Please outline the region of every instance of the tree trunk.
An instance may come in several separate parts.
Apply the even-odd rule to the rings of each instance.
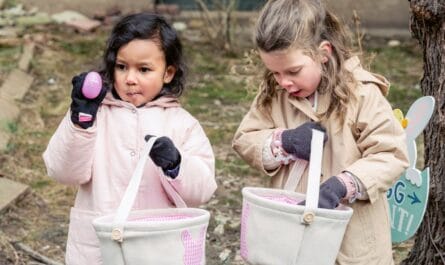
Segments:
[[[409,0],[411,9],[411,19],[410,24],[413,37],[417,39],[423,50],[424,70],[424,74],[421,81],[421,87],[423,95],[430,95],[434,97],[436,101],[436,108],[430,123],[424,132],[425,144],[425,162],[426,166],[430,167],[430,191],[429,200],[426,213],[423,221],[417,233],[414,245],[408,257],[401,264],[421,265],[430,265],[445,264],[445,150],[445,29],[445,4],[444,0]]]

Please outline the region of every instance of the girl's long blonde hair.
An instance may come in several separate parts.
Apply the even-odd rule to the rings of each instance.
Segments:
[[[354,96],[349,84],[354,81],[351,73],[344,68],[345,61],[352,56],[346,32],[336,16],[326,10],[319,0],[269,0],[261,11],[256,27],[255,40],[257,48],[264,52],[284,50],[291,48],[302,49],[304,53],[319,61],[321,57],[319,46],[322,41],[329,41],[332,47],[332,53],[327,63],[322,63],[322,75],[320,84],[317,90],[321,94],[331,93],[331,98],[329,106],[325,112],[318,114],[321,120],[325,120],[335,112],[343,123],[347,104]],[[270,71],[266,70],[264,74],[264,79],[261,85],[257,104],[260,109],[267,109],[271,102],[271,98],[275,95],[278,84]]]

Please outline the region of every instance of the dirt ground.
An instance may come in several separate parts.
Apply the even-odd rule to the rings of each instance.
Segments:
[[[57,25],[47,25],[31,29],[24,33],[36,42],[37,46],[30,72],[35,78],[33,85],[20,104],[21,111],[19,121],[10,129],[13,136],[7,150],[0,154],[0,176],[24,183],[31,187],[30,191],[8,209],[0,215],[0,264],[4,265],[41,264],[17,247],[16,242],[25,244],[37,252],[55,261],[63,263],[68,223],[68,212],[74,201],[76,188],[59,184],[47,177],[41,156],[51,136],[69,106],[70,83],[71,77],[79,72],[96,67],[100,59],[109,27],[103,27],[94,33],[80,34]],[[241,196],[240,191],[243,186],[266,186],[266,179],[257,172],[252,170],[240,160],[230,147],[230,141],[238,124],[249,105],[252,96],[246,92],[244,78],[229,73],[232,66],[243,63],[243,47],[236,53],[228,54],[217,50],[199,37],[198,33],[191,31],[182,35],[191,67],[189,82],[190,90],[182,100],[183,106],[200,120],[213,145],[217,160],[217,168],[216,177],[219,187],[214,197],[204,208],[210,211],[212,215],[207,236],[207,264],[243,264],[239,254],[239,236],[241,205]],[[412,242],[393,246],[397,264],[410,248]],[[410,71],[415,72],[419,70],[417,66]],[[392,73],[397,80],[397,73]]]
[[[48,25],[35,28],[26,33],[37,45],[30,72],[35,78],[33,85],[20,104],[21,111],[19,119],[12,127],[13,136],[6,151],[0,154],[0,176],[24,183],[31,187],[30,191],[8,209],[0,215],[0,265],[39,264],[36,260],[16,247],[15,242],[25,244],[35,251],[55,261],[63,263],[68,224],[68,212],[74,201],[76,188],[59,184],[47,177],[41,156],[50,138],[70,104],[70,79],[79,72],[98,66],[109,27],[104,27],[93,33],[80,34],[57,25]],[[213,217],[208,229],[209,233],[207,243],[207,264],[237,264],[240,260],[238,252],[239,222],[241,208],[239,199],[241,186],[245,184],[245,176],[227,172],[224,166],[217,169],[217,179],[219,188],[214,197],[205,208],[211,212]],[[203,86],[190,94],[197,93],[202,100],[195,102],[189,99],[192,95],[185,95],[183,102],[200,119],[207,120],[203,124],[210,137],[215,139],[214,150],[217,157],[223,163],[237,159],[230,147],[229,143],[238,122],[248,105],[239,104],[233,99],[231,103],[226,105],[224,99],[217,99],[207,95]],[[217,54],[222,58],[212,58],[214,51],[206,43],[202,43],[203,47],[185,48],[193,54],[191,60],[196,60],[200,69],[191,69],[189,83],[191,87],[215,82],[210,75],[201,72],[217,71],[219,75],[227,75],[226,69],[220,68],[217,60],[234,61],[229,57],[225,59],[223,54]],[[225,123],[217,116],[226,113]],[[242,172],[250,172],[244,164]],[[215,104],[221,105],[218,110],[214,108]],[[244,89],[240,89],[241,94],[245,94]],[[261,178],[250,183],[262,181]],[[198,44],[184,45],[190,47]],[[204,119],[210,116],[215,118]]]

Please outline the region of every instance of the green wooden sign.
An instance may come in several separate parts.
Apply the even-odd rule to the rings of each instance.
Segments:
[[[424,184],[419,187],[406,179],[406,174],[403,174],[399,180],[395,184],[392,188],[388,190],[387,196],[389,201],[391,220],[391,230],[392,242],[397,243],[402,242],[412,237],[419,227],[422,221],[426,208],[429,191],[429,168],[427,168],[421,172],[422,182]]]
[[[411,105],[405,119],[401,110],[395,110],[394,112],[397,118],[405,129],[406,135],[409,160],[409,167],[392,187],[388,190],[387,195],[390,208],[392,242],[397,243],[405,241],[414,235],[421,223],[426,209],[429,191],[429,167],[421,172],[416,168],[417,155],[417,151],[415,139],[424,129],[428,123],[433,113],[435,102],[433,97],[429,96],[425,96],[418,99]]]

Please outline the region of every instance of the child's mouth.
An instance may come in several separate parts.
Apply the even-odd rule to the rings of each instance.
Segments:
[[[300,92],[301,91],[295,91],[297,92],[293,92],[289,94],[294,97],[298,97],[298,96]]]
[[[139,95],[142,93],[134,92],[130,92],[132,93],[127,93],[127,96],[132,97],[134,97]]]

